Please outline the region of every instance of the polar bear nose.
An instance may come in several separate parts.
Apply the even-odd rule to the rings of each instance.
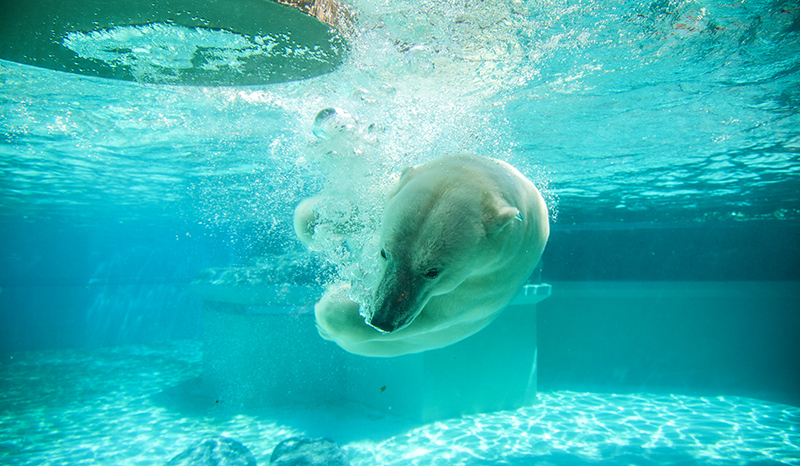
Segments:
[[[371,316],[365,322],[382,333],[390,333],[398,331],[411,324],[420,312],[425,303],[423,297],[427,280],[420,275],[416,274],[405,264],[389,260],[386,265],[382,278],[373,295],[373,307]]]
[[[409,318],[416,304],[414,295],[404,273],[385,275],[374,296],[374,311],[366,323],[384,333],[391,333],[407,325],[413,318]]]
[[[395,325],[387,319],[376,319],[372,318],[367,323],[374,328],[382,333],[392,333],[395,329]]]
[[[382,333],[392,333],[405,327],[413,321],[421,309],[421,303],[418,301],[417,294],[408,289],[394,289],[388,296],[384,295],[381,299],[376,299],[374,303],[375,307],[373,315],[365,322]]]

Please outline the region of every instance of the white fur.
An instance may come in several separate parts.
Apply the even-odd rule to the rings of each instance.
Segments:
[[[359,312],[359,306],[347,297],[349,285],[338,283],[330,285],[314,309],[320,334],[350,352],[367,356],[394,356],[444,347],[472,335],[490,323],[517,294],[529,277],[540,258],[549,234],[548,214],[544,200],[534,185],[513,167],[502,161],[470,154],[455,154],[441,157],[406,170],[387,198],[381,226],[381,247],[387,258],[375,257],[381,263],[382,279],[373,292],[371,309],[365,310],[366,320]],[[305,241],[312,237],[314,220],[307,204],[296,213],[295,224],[299,236]]]

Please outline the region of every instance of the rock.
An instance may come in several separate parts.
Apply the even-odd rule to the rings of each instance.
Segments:
[[[350,464],[344,453],[335,442],[326,438],[313,439],[298,437],[293,437],[283,441],[276,446],[273,451],[270,460],[270,465],[281,466],[349,466]]]
[[[209,439],[203,440],[191,446],[176,456],[165,465],[167,466],[256,466],[256,462],[255,458],[246,446],[235,440],[223,437]]]

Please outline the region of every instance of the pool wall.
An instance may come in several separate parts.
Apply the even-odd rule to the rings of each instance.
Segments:
[[[760,221],[705,221],[673,223],[634,222],[584,223],[555,222],[552,226],[550,238],[542,257],[542,278],[549,283],[565,281],[573,282],[672,281],[800,281],[800,222],[773,219]]]
[[[619,225],[555,228],[544,257],[543,278],[553,285],[553,293],[538,309],[539,364],[538,383],[541,391],[582,389],[611,392],[653,391],[717,395],[738,394],[800,405],[800,316],[798,224],[776,221],[697,227],[623,228]],[[71,225],[68,219],[55,218],[50,222],[5,222],[0,234],[0,255],[5,267],[0,273],[0,352],[142,344],[174,339],[201,339],[203,299],[189,291],[189,281],[203,268],[236,262],[239,243],[218,247],[229,231],[209,236],[203,228],[178,224],[122,223]],[[304,329],[303,345],[326,350],[338,347],[317,337],[310,314],[291,323]],[[395,391],[396,382],[371,384],[362,398],[388,399]],[[324,391],[317,382],[309,384],[309,393]],[[242,246],[251,243],[245,235]]]
[[[542,391],[577,390],[620,393],[629,392],[664,392],[705,395],[741,395],[800,406],[800,281],[727,282],[608,282],[554,282],[552,296],[539,306],[538,321],[539,351],[539,384]]]
[[[48,221],[0,221],[0,352],[140,344],[199,337],[201,299],[188,290],[188,284],[197,271],[211,265],[230,261],[230,253],[205,239],[202,228],[178,223],[127,222],[119,221],[87,225],[74,223],[74,219],[56,217]]]

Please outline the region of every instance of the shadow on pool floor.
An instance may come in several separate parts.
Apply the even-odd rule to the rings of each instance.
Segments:
[[[403,434],[422,425],[421,423],[379,411],[364,405],[351,401],[322,405],[301,405],[279,406],[267,408],[253,408],[231,405],[224,400],[216,399],[204,385],[199,376],[167,387],[150,397],[153,404],[187,417],[210,420],[216,423],[223,423],[239,416],[245,416],[278,422],[303,432],[308,437],[329,437],[334,439],[340,444],[364,440],[379,441]]]

